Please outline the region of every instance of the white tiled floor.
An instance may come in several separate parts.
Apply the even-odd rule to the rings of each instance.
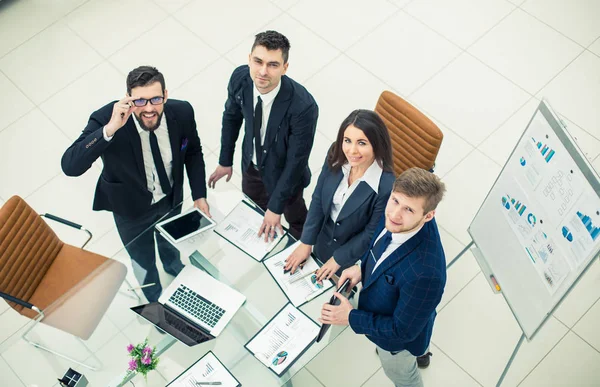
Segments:
[[[315,97],[320,107],[317,141],[309,163],[316,176],[341,121],[355,108],[373,108],[381,91],[388,89],[402,95],[437,122],[445,135],[436,170],[448,185],[448,194],[437,214],[448,262],[470,241],[466,229],[541,98],[550,100],[596,169],[600,167],[600,2],[594,0],[327,0],[273,0],[208,2],[197,0],[100,1],[96,0],[4,0],[0,2],[0,182],[0,206],[15,193],[24,197],[39,211],[63,215],[90,228],[96,236],[89,249],[110,256],[122,247],[110,214],[90,211],[99,165],[95,165],[84,177],[73,179],[61,175],[60,156],[82,130],[91,112],[125,93],[125,74],[136,65],[153,64],[164,72],[171,97],[189,100],[194,106],[209,175],[217,164],[220,142],[220,124],[228,77],[234,67],[246,61],[254,32],[272,28],[285,33],[291,40],[289,75],[304,84]],[[521,332],[503,298],[492,294],[472,255],[468,253],[449,270],[446,292],[439,310],[432,346],[432,364],[422,375],[427,386],[494,386]],[[600,386],[600,263],[594,263],[533,341],[524,345],[506,378],[505,386]],[[293,380],[295,386],[389,386],[371,343],[348,330]],[[119,295],[89,343],[106,365],[104,372],[88,374],[93,386],[103,385],[125,365],[124,345],[143,336],[126,307],[135,301]],[[0,355],[0,386],[51,386],[69,364],[20,342]],[[238,157],[232,184],[221,183],[211,195],[215,202],[226,207],[241,188]],[[167,366],[149,377],[148,386],[163,386],[172,376]],[[3,328],[9,329],[19,323],[3,305],[0,316]],[[174,348],[173,360],[189,361],[190,352]],[[309,199],[315,181],[304,194]]]

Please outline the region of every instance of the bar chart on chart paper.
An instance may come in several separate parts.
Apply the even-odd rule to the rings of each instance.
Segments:
[[[532,141],[536,144],[535,145],[543,157],[547,164],[552,159],[555,154],[555,151],[548,146],[548,145],[536,140],[536,139],[532,137]]]
[[[587,215],[585,215],[578,211],[577,215],[590,235],[593,241],[596,241],[597,239],[600,235],[600,227],[595,227],[592,222],[591,218]]]
[[[202,376],[205,378],[208,378],[213,372],[214,371],[214,367],[211,365],[210,361],[207,361],[206,364],[206,368],[204,372],[202,372]]]

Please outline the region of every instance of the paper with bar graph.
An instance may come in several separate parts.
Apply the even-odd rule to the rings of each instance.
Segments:
[[[170,383],[167,385],[170,387],[198,387],[202,383],[219,382],[221,387],[237,387],[242,385],[239,382],[229,371],[214,354],[212,351],[210,351],[191,366]]]
[[[246,347],[260,362],[280,376],[299,358],[314,341],[320,329],[316,323],[290,303],[289,303],[246,344]]]

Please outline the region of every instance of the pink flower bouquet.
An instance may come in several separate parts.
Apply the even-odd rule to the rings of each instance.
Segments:
[[[146,379],[148,372],[155,369],[159,361],[158,357],[156,355],[156,347],[149,347],[147,338],[143,343],[137,345],[129,344],[126,349],[131,357],[128,363],[127,373],[125,378],[129,377],[133,373],[141,373]]]

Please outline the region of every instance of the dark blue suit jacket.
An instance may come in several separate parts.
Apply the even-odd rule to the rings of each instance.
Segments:
[[[396,351],[407,350],[415,356],[423,355],[429,346],[436,314],[435,310],[441,299],[446,281],[446,267],[445,258],[435,218],[423,225],[421,230],[392,253],[370,276],[360,292],[358,309],[352,310],[349,317],[350,326],[357,334],[365,334],[369,340],[387,351]],[[386,223],[383,218],[374,234],[371,247]],[[365,278],[365,267],[369,252],[362,258],[362,278]]]
[[[314,246],[314,253],[321,261],[325,262],[333,256],[336,262],[344,269],[355,263],[369,248],[369,243],[380,219],[384,212],[395,178],[393,173],[384,171],[380,179],[377,193],[364,181],[360,182],[353,193],[344,204],[335,224],[330,221],[330,215],[334,195],[343,177],[343,173],[341,169],[335,172],[328,167],[326,161],[319,176],[312,198],[306,222],[305,222],[301,239],[303,243]],[[333,226],[331,230],[325,229],[328,219]]]
[[[61,161],[62,169],[67,176],[79,176],[86,172],[98,158],[102,158],[103,168],[96,187],[93,210],[107,210],[119,215],[130,218],[140,217],[151,208],[152,194],[147,187],[140,137],[132,117],[115,134],[109,143],[103,138],[103,128],[110,120],[116,100],[93,112],[87,125],[80,136],[65,152]],[[196,127],[193,108],[188,102],[172,99],[168,99],[164,107],[172,153],[173,201],[175,205],[183,200],[183,172],[184,164],[187,171],[193,199],[206,197],[205,166],[202,150]]]
[[[308,165],[308,160],[314,139],[318,115],[318,106],[309,92],[301,85],[284,75],[281,79],[281,87],[272,105],[263,146],[263,153],[259,167],[262,180],[269,195],[268,209],[280,215],[291,197],[309,184],[311,175]],[[244,65],[234,70],[228,85],[228,95],[222,120],[222,132],[219,165],[232,167],[235,144],[238,138],[242,122],[245,121],[245,132],[242,145],[242,173],[246,171],[250,165],[254,151],[253,116],[254,112],[253,99],[253,85],[248,66]]]

